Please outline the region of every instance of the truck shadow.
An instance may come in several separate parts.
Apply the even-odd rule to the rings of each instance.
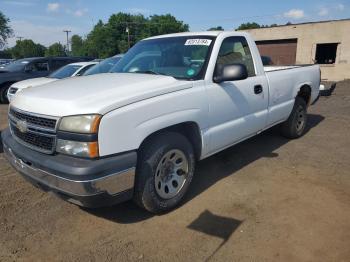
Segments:
[[[279,126],[276,126],[258,135],[225,150],[211,157],[200,162],[197,166],[197,170],[188,193],[185,198],[184,202],[189,201],[200,194],[220,180],[235,173],[251,163],[261,158],[273,158],[278,157],[278,153],[274,152],[283,145],[291,141],[291,140],[281,136]],[[306,134],[324,120],[324,117],[319,115],[309,114],[308,124],[306,128]]]
[[[188,192],[182,204],[184,204],[199,195],[222,179],[228,176],[233,175],[239,170],[253,162],[261,158],[273,158],[279,156],[274,151],[290,141],[280,135],[278,127],[274,127],[254,137],[236,145],[202,161],[197,164],[197,169]],[[153,215],[139,208],[133,202],[129,201],[116,206],[90,210],[86,210],[91,214],[122,224],[136,223],[152,217]],[[313,114],[309,114],[308,124],[306,128],[306,133],[323,121],[324,117],[320,115]]]
[[[1,135],[2,130],[1,132],[0,130],[0,153],[3,153],[3,145]]]

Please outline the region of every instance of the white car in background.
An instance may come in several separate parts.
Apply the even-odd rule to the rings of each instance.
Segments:
[[[69,77],[81,76],[89,69],[100,62],[96,61],[91,61],[89,62],[82,62],[72,63],[62,67],[46,77],[34,78],[21,81],[15,83],[10,87],[7,95],[10,102],[13,98],[15,94],[24,89],[41,85],[56,81],[62,79]]]

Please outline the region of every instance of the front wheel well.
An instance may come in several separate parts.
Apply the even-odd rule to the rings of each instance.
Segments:
[[[2,89],[4,87],[10,87],[11,85],[15,83],[16,82],[10,81],[6,81],[8,82],[4,82],[0,84],[0,89]]]
[[[202,149],[202,141],[200,129],[197,123],[189,121],[190,122],[185,122],[170,126],[159,130],[154,132],[145,138],[142,142],[139,148],[141,148],[156,136],[162,133],[167,132],[176,132],[181,134],[187,138],[189,140],[193,147],[195,154],[196,159],[199,160],[201,155]]]
[[[311,87],[308,85],[303,85],[300,89],[297,95],[297,97],[301,97],[306,103],[308,105],[309,105],[311,97]]]

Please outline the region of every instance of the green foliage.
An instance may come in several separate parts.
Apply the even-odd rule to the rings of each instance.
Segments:
[[[12,57],[11,49],[4,49],[6,50],[1,50],[0,53],[0,58],[3,59],[11,59]]]
[[[257,24],[259,23],[254,22],[250,23],[252,22],[246,22],[248,23],[243,23],[235,30],[243,30],[252,29],[261,28],[261,25]]]
[[[46,51],[45,54],[45,56],[66,56],[65,49],[63,45],[59,43],[55,43],[51,45],[50,45]]]
[[[20,40],[16,41],[16,45],[12,48],[11,49],[12,57],[17,59],[21,58],[32,57],[39,57],[44,56],[46,48],[43,46],[39,44],[34,43],[32,40],[26,39],[21,41]]]
[[[210,28],[206,31],[224,31],[224,28],[221,26],[218,26]]]
[[[279,25],[275,23],[270,25],[265,25],[261,24],[261,25],[255,22],[250,23],[249,21],[248,23],[244,23],[239,26],[236,30],[238,31],[239,30],[246,30],[250,29],[265,28],[276,27]],[[292,23],[288,22],[287,25]]]
[[[86,55],[86,51],[84,47],[84,43],[82,38],[78,35],[73,35],[71,38],[71,54],[74,56],[84,56]]]
[[[6,43],[7,39],[13,35],[13,31],[9,25],[10,20],[0,11],[0,48],[2,48]]]
[[[167,15],[154,15],[150,17],[149,22],[150,31],[149,32],[150,36],[166,34],[181,32],[185,32],[189,31],[189,26],[181,21],[177,21],[175,17],[169,14],[165,14]]]
[[[99,58],[106,58],[120,53],[124,53],[140,40],[151,36],[165,34],[189,31],[189,26],[181,21],[179,21],[173,16],[169,14],[163,15],[153,15],[149,17],[145,17],[141,14],[134,15],[120,12],[111,16],[105,24],[100,19],[85,39],[78,35],[73,35],[71,39],[72,55],[77,56],[89,56]],[[15,58],[38,56],[65,56],[66,54],[63,46],[59,43],[55,43],[46,49],[43,46],[36,44],[31,40],[25,40],[21,41],[17,41],[16,46],[11,49],[12,55]]]
[[[137,42],[147,37],[156,35],[180,32],[188,31],[189,29],[188,25],[178,20],[173,16],[169,14],[163,15],[154,15],[147,18],[140,14],[134,15],[120,12],[116,14],[111,15],[108,21],[104,23],[100,20],[94,27],[92,31],[87,35],[86,39],[82,40],[82,46],[80,41],[76,36],[74,42],[72,37],[72,50],[74,55],[86,55],[94,57],[104,58],[112,56],[119,53],[125,53],[129,48],[129,42],[131,47]]]

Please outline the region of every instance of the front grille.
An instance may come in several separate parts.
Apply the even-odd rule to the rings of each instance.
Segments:
[[[18,88],[11,87],[9,90],[9,94],[13,94],[12,95],[17,93],[18,89]]]
[[[37,115],[16,109],[11,107],[9,111],[9,119],[10,127],[13,137],[20,143],[37,151],[49,154],[53,153],[55,151],[56,141],[56,124],[58,120],[53,118],[47,117],[41,115]]]
[[[32,115],[33,114],[30,114],[18,111],[12,108],[10,108],[10,110],[9,114],[19,120],[23,120],[30,124],[34,125],[38,127],[47,128],[54,130],[56,126],[57,120],[55,119],[46,118]]]
[[[26,144],[30,146],[34,147],[34,149],[38,149],[40,151],[51,153],[54,147],[55,139],[55,137],[50,136],[52,137],[42,135],[35,133],[30,132],[22,133],[12,122],[11,125],[11,129],[14,136],[15,136]]]

